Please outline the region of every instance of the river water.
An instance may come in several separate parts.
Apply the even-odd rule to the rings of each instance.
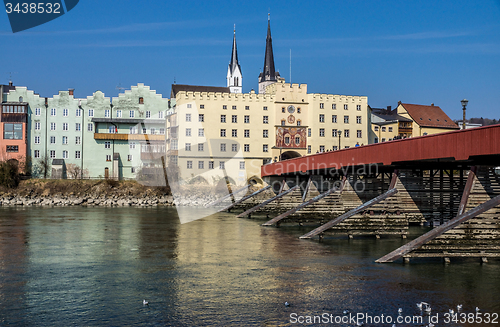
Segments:
[[[481,265],[477,260],[454,262],[448,265],[433,260],[408,264],[377,264],[373,261],[406,242],[397,238],[329,238],[322,242],[297,238],[312,228],[301,227],[263,228],[259,219],[237,219],[233,213],[222,213],[181,225],[174,208],[126,208],[48,207],[12,208],[0,207],[0,326],[288,326],[321,315],[329,317],[332,326],[353,326],[352,320],[342,323],[339,319],[360,314],[370,315],[374,321],[360,319],[367,326],[393,326],[375,322],[377,316],[398,317],[398,307],[403,309],[402,317],[421,316],[415,303],[425,301],[432,306],[431,316],[438,314],[438,326],[484,326],[488,324],[460,323],[444,324],[446,312],[462,303],[464,313],[473,312],[476,305],[484,313],[500,313],[500,263],[496,261]],[[426,326],[430,317],[425,315],[422,323],[397,323],[396,326]],[[424,232],[421,227],[410,229],[414,237]],[[145,298],[150,305],[142,305]]]

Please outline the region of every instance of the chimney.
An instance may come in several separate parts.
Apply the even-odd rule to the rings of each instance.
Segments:
[[[390,114],[392,110],[392,107],[391,106],[387,106],[387,113]]]
[[[431,103],[431,106],[434,106],[434,103]]]
[[[69,95],[73,96],[74,94],[74,88],[70,88],[68,89],[69,91]]]
[[[9,86],[13,86],[13,82],[11,81],[9,81]]]

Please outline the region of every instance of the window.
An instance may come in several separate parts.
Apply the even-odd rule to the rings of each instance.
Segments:
[[[268,152],[268,144],[264,144],[263,147],[263,152]]]
[[[63,159],[68,159],[68,151],[64,150],[62,153]]]
[[[344,104],[344,110],[348,110],[348,104]]]
[[[122,118],[122,110],[117,110],[116,113],[116,117],[118,118]]]
[[[356,122],[357,124],[361,124],[362,123],[361,120],[361,116],[356,116]]]
[[[185,151],[191,151],[191,143],[185,143]]]
[[[337,123],[337,115],[332,115],[332,123]]]
[[[192,108],[192,104],[187,104],[187,108]]]
[[[185,163],[187,163],[187,169],[192,169],[193,167],[192,166],[192,162],[193,161],[189,160]]]
[[[222,152],[226,152],[226,144],[225,143],[221,143],[220,146],[220,151]]]
[[[338,150],[338,147],[337,146],[333,146],[333,150],[336,151]]]
[[[19,150],[18,146],[16,145],[17,146],[11,145],[7,145],[6,148],[6,152],[18,152]]]
[[[379,131],[379,126],[375,126],[374,129],[375,131]]]
[[[163,135],[165,134],[165,129],[164,128],[160,128],[159,131],[160,134]]]
[[[332,110],[336,110],[336,104],[332,104]]]
[[[50,122],[50,129],[51,131],[55,131],[56,129],[56,123],[52,122],[51,124]]]
[[[240,170],[244,170],[245,168],[245,162],[244,161],[240,161],[239,166]]]
[[[237,108],[236,104],[235,106],[234,104],[232,107],[233,110],[236,110]]]
[[[130,142],[129,145],[130,150],[131,149],[135,149],[136,145],[136,143],[134,142]]]
[[[237,115],[232,115],[232,123],[237,123]]]
[[[36,158],[40,158],[40,151],[38,150],[34,150],[34,157]]]
[[[348,124],[349,122],[349,116],[344,116],[344,123]]]
[[[35,136],[34,139],[34,143],[36,144],[40,144],[40,136]]]
[[[323,128],[319,129],[319,135],[320,137],[324,137],[325,135],[325,130],[326,129]]]
[[[387,140],[384,138],[383,137],[381,141],[384,142]]]
[[[250,150],[250,145],[248,144],[244,144],[244,152],[249,152]]]
[[[220,132],[220,137],[226,137],[226,129],[221,129]]]
[[[111,117],[110,116],[110,110],[108,109],[106,109],[104,113],[104,117],[107,118]]]
[[[76,116],[77,117],[81,117],[81,111],[83,110],[79,109],[76,109],[75,117]]]
[[[128,156],[127,154],[127,161],[132,161],[133,159],[133,155],[129,154]]]
[[[129,128],[129,134],[136,134],[137,132],[137,127],[135,126],[133,126]]]
[[[362,138],[362,130],[357,130],[357,138]]]
[[[68,131],[68,125],[70,124],[66,123],[63,123],[63,131]]]
[[[55,144],[56,142],[56,137],[54,136],[50,136],[50,142],[51,144]]]
[[[171,145],[171,149],[174,150],[178,150],[178,140],[174,139],[170,141]]]
[[[388,131],[391,132],[393,132],[393,127],[388,127]]]
[[[41,125],[40,122],[35,122],[35,130],[40,130]]]
[[[320,153],[325,152],[325,146],[324,145],[320,145],[319,152],[322,152]]]
[[[301,126],[301,120],[299,120],[301,119],[297,120],[297,126]]]
[[[300,114],[301,113],[301,109],[299,106],[297,109],[297,113]]]
[[[219,169],[225,169],[225,162],[224,161],[220,161],[219,164]]]
[[[204,161],[198,161],[198,169],[204,169]]]
[[[139,97],[139,104],[144,104],[144,98],[143,97]]]
[[[284,139],[285,144],[289,145],[290,143],[290,137],[288,136],[287,135]]]
[[[77,145],[81,144],[81,137],[80,136],[76,136],[75,140],[75,144]]]
[[[264,124],[268,124],[269,119],[268,116],[263,116],[263,122]]]
[[[245,131],[244,129],[244,136],[245,138],[249,138],[250,136],[250,131],[246,129]]]
[[[131,167],[131,173],[135,173],[135,167]]]
[[[134,118],[135,116],[135,111],[134,110],[130,110],[129,113],[129,118]]]
[[[81,157],[81,152],[79,151],[75,151],[75,159],[80,159]]]
[[[286,112],[286,108],[284,107],[282,107],[282,113],[285,113]]]
[[[199,122],[204,122],[204,114],[199,114]]]
[[[110,141],[106,141],[105,143],[104,141],[105,149],[110,149],[111,147],[111,142]]]
[[[50,157],[51,159],[55,159],[56,157],[56,151],[54,150],[50,150]]]
[[[298,145],[300,144],[300,138],[301,137],[297,136],[295,138],[295,144]]]
[[[245,106],[245,110],[249,110],[249,106]]]
[[[209,161],[208,164],[208,168],[210,169],[214,169],[214,161]]]
[[[337,129],[332,129],[332,137],[337,137]]]
[[[361,105],[356,105],[356,109],[357,111],[361,111]]]
[[[93,109],[89,109],[88,111],[88,115],[89,117],[93,117],[94,115],[94,110]]]
[[[156,129],[155,128],[151,128],[150,130],[150,134],[155,135],[156,133]]]
[[[244,123],[250,123],[250,116],[249,115],[245,115],[244,118]]]
[[[93,123],[88,123],[88,131],[91,132],[93,131]]]
[[[237,137],[237,129],[232,129],[232,137]]]
[[[142,128],[142,134],[147,134],[147,132],[146,128]]]
[[[281,126],[285,126],[286,124],[286,122],[283,118],[281,121]]]
[[[35,108],[35,114],[36,116],[40,116],[41,114],[41,109],[39,108]]]
[[[311,137],[311,130],[309,127],[308,132],[308,137]]]
[[[158,112],[158,117],[159,119],[163,119],[164,115],[163,111],[159,111],[161,112]]]
[[[223,109],[227,109],[227,105],[223,105]]]
[[[68,137],[67,136],[63,136],[62,139],[62,144],[67,145],[68,143]]]
[[[57,109],[53,108],[51,110],[51,116],[56,116],[56,110]]]
[[[200,104],[200,109],[204,109],[204,107],[205,109],[204,104]]]
[[[151,111],[146,111],[146,118],[150,118],[151,116]]]
[[[203,143],[199,143],[198,146],[198,150],[199,152],[203,152],[204,150],[204,144]]]
[[[324,103],[320,103],[320,109],[324,109]]]
[[[191,122],[191,115],[192,114],[188,113],[186,115],[186,122]]]
[[[68,116],[68,109],[63,109],[63,116],[66,117]]]
[[[238,145],[236,144],[232,144],[232,152],[237,152],[238,150]]]
[[[263,106],[263,110],[267,111],[268,109],[268,107],[267,106]]]
[[[263,130],[263,138],[268,138],[268,130]]]
[[[386,132],[386,127],[382,127],[382,132]]]
[[[320,123],[324,123],[325,121],[324,114],[320,114],[319,117],[319,121]]]
[[[189,137],[191,136],[191,128],[186,128],[186,132],[185,130],[186,134],[186,136]]]
[[[311,154],[311,149],[312,151],[311,145],[308,145],[307,148],[307,153],[310,154]]]
[[[221,123],[226,123],[226,115],[221,115],[221,121],[220,119]]]
[[[198,131],[198,136],[200,137],[204,137],[204,129],[203,128],[199,128]]]
[[[349,134],[350,134],[348,129],[344,130],[344,136],[345,138],[349,138]]]

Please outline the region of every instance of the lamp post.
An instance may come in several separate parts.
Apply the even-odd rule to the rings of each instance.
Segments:
[[[467,99],[463,99],[462,101],[461,99],[461,103],[463,108],[463,129],[466,129],[466,107],[468,103],[468,100]]]
[[[338,150],[342,149],[341,148],[341,138],[342,130],[338,130],[339,143],[339,147]]]

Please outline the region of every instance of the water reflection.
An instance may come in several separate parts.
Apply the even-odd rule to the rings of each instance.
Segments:
[[[486,265],[469,261],[444,265],[434,262],[405,265],[395,264],[375,264],[373,260],[405,243],[402,239],[346,238],[325,239],[322,243],[298,239],[307,229],[296,227],[262,228],[258,220],[236,219],[233,214],[222,213],[186,224],[180,224],[175,210],[167,208],[36,208],[18,209],[0,208],[0,325],[53,326],[119,326],[123,325],[198,326],[244,325],[269,326],[290,325],[290,313],[295,312],[302,315],[329,313],[340,316],[344,310],[397,316],[397,309],[401,306],[406,314],[419,314],[415,304],[424,301],[431,303],[434,311],[444,313],[461,302],[469,313],[477,305],[485,312],[500,312],[499,302],[494,297],[500,290],[499,264],[495,260]],[[142,306],[143,298],[150,302],[149,306]],[[292,303],[290,307],[283,306],[285,301]]]

